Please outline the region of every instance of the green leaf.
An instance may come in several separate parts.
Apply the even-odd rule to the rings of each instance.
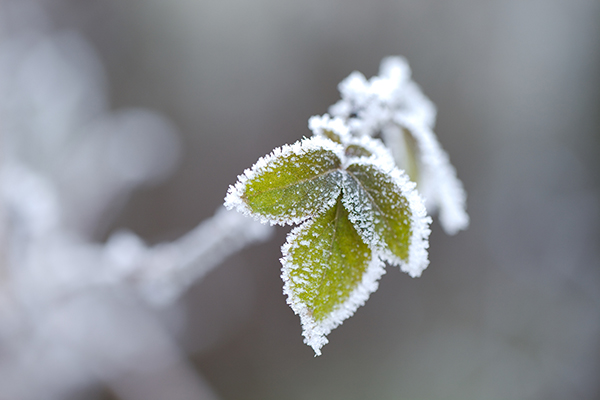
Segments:
[[[271,155],[261,159],[241,176],[235,187],[231,187],[225,202],[228,208],[235,207],[249,214],[262,217],[266,221],[283,224],[297,223],[322,212],[333,205],[341,190],[342,175],[340,158],[337,153],[342,153],[343,147],[327,139],[315,137],[274,151]]]
[[[350,218],[358,229],[364,239],[368,242],[373,242],[384,260],[394,265],[400,265],[409,263],[409,250],[412,232],[412,216],[408,199],[404,193],[402,181],[393,178],[391,174],[384,172],[376,166],[366,163],[357,163],[347,166],[344,187],[344,205],[351,211]]]
[[[345,135],[335,137],[343,143],[338,143],[321,134],[275,150],[271,154],[261,159],[241,176],[235,186],[230,186],[224,205],[271,223],[303,223],[289,234],[286,243],[282,248],[284,291],[294,312],[300,315],[305,340],[319,356],[321,347],[328,342],[326,335],[354,313],[377,287],[377,281],[384,272],[384,260],[398,266],[412,276],[419,276],[428,263],[427,258],[428,217],[414,184],[396,167],[390,154],[379,142],[369,138],[351,138]]]
[[[362,239],[349,218],[348,212],[342,204],[340,194],[335,205],[321,215],[305,223],[292,231],[288,237],[288,242],[281,248],[284,255],[282,259],[283,269],[284,291],[288,296],[288,302],[296,313],[300,315],[304,330],[305,342],[314,348],[316,354],[320,355],[320,349],[327,341],[325,335],[347,318],[360,306],[377,287],[377,279],[384,273],[383,264],[373,253],[371,249]]]
[[[402,165],[398,164],[400,168],[405,170],[411,180],[412,181],[418,184],[420,177],[419,158],[421,158],[420,151],[418,147],[417,143],[412,133],[406,128],[402,127],[402,139],[404,140],[406,151],[405,149],[404,162]],[[397,164],[399,161],[398,157],[395,157]]]

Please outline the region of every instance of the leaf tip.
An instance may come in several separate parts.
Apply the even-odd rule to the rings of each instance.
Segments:
[[[234,209],[241,212],[245,214],[249,212],[248,208],[244,200],[244,188],[246,179],[245,175],[240,175],[235,185],[230,185],[227,191],[227,193],[224,199],[224,205],[229,211]]]
[[[354,314],[357,309],[365,303],[368,298],[378,287],[378,280],[385,272],[384,263],[372,249],[365,244],[361,245],[365,253],[359,256],[364,258],[364,265],[359,277],[354,283],[349,283],[351,287],[347,294],[336,300],[331,304],[325,304],[330,300],[333,293],[337,293],[345,287],[340,286],[328,295],[322,296],[323,282],[317,282],[309,277],[315,275],[316,269],[320,269],[319,274],[326,273],[332,266],[329,262],[323,263],[314,263],[314,259],[302,259],[303,248],[315,248],[315,243],[311,243],[313,226],[326,224],[312,220],[292,230],[288,236],[288,240],[282,247],[282,272],[281,276],[284,283],[283,291],[287,298],[287,302],[295,313],[300,316],[303,331],[304,343],[313,348],[316,356],[321,355],[321,348],[328,343],[327,335],[334,329]],[[356,232],[355,238],[361,240]],[[312,257],[319,252],[309,254]],[[316,236],[321,240],[321,234]],[[322,294],[315,294],[315,290]],[[335,207],[343,207],[339,204]],[[345,255],[350,257],[352,253]],[[331,215],[337,214],[333,211]]]

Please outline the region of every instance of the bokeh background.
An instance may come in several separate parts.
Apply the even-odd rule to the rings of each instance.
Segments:
[[[429,269],[417,280],[390,267],[366,305],[330,335],[321,357],[315,358],[311,349],[302,343],[300,324],[283,297],[279,258],[288,228],[277,228],[274,239],[235,254],[192,287],[172,309],[163,310],[163,324],[173,324],[172,334],[202,381],[221,399],[390,399],[600,399],[600,191],[600,2],[596,0],[382,0],[241,1],[237,0],[0,0],[0,27],[5,38],[27,27],[43,33],[75,32],[90,42],[104,68],[111,109],[143,107],[157,111],[172,122],[182,143],[179,164],[166,180],[137,190],[127,201],[104,211],[104,216],[89,232],[94,241],[102,242],[116,229],[129,228],[150,244],[175,239],[212,215],[239,173],[276,147],[308,135],[307,119],[323,112],[338,99],[337,84],[355,69],[374,76],[384,55],[403,55],[409,60],[415,80],[438,107],[436,132],[466,188],[471,227],[455,236],[446,236],[435,220],[432,226]],[[102,381],[78,387],[68,394],[69,399],[128,399]],[[157,379],[169,399],[197,398],[177,391],[179,376],[175,370]],[[138,377],[132,385],[149,386],[148,381]]]

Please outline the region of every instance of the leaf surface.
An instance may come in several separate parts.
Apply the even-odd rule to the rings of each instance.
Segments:
[[[383,259],[394,265],[399,265],[408,263],[412,229],[411,225],[412,217],[408,199],[403,192],[401,182],[384,172],[376,166],[366,163],[355,163],[347,167],[344,185],[344,204],[351,212],[351,219],[357,227],[363,238],[368,242],[373,241],[375,245],[380,251]]]
[[[365,302],[371,292],[377,288],[377,279],[384,273],[383,264],[373,253],[371,249],[363,240],[349,219],[348,211],[343,206],[340,195],[335,205],[321,215],[295,229],[288,237],[288,241],[282,248],[284,256],[282,260],[283,267],[284,291],[288,296],[288,302],[296,313],[300,315],[304,330],[305,342],[314,348],[316,354],[320,355],[320,348],[327,342],[326,335],[344,320],[353,314],[356,309]]]
[[[323,138],[314,137],[274,151],[271,155],[261,159],[241,176],[236,186],[230,188],[225,204],[229,208],[236,207],[247,214],[262,217],[264,222],[287,224],[300,222],[309,217],[317,215],[333,205],[341,190],[342,172],[340,171],[341,161],[335,150],[341,146]]]

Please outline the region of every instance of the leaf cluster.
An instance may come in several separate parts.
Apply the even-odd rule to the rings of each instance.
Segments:
[[[305,341],[319,356],[321,347],[327,342],[326,335],[354,312],[377,287],[377,281],[384,272],[384,262],[397,266],[412,276],[418,276],[428,263],[426,253],[429,221],[422,201],[405,173],[396,168],[393,159],[380,141],[367,137],[352,137],[339,119],[325,121],[325,129],[318,129],[315,136],[275,150],[241,175],[235,185],[230,187],[224,205],[271,224],[301,224],[290,232],[282,249],[284,291],[293,310],[300,315],[304,330]]]
[[[426,205],[431,213],[438,212],[442,228],[450,235],[466,228],[469,222],[466,206],[466,194],[455,170],[433,132],[436,108],[410,77],[412,71],[403,57],[387,57],[381,63],[380,74],[367,80],[360,72],[354,72],[339,84],[341,99],[329,109],[330,115],[316,116],[309,118],[309,126],[315,136],[276,149],[240,175],[237,183],[229,188],[225,204],[230,209],[234,208],[265,223],[285,225],[298,224],[289,234],[282,248],[282,276],[288,303],[301,318],[305,340],[318,356],[328,333],[356,311],[376,288],[385,263],[396,266],[416,278],[428,265],[427,252],[430,220],[420,193],[427,199]]]

